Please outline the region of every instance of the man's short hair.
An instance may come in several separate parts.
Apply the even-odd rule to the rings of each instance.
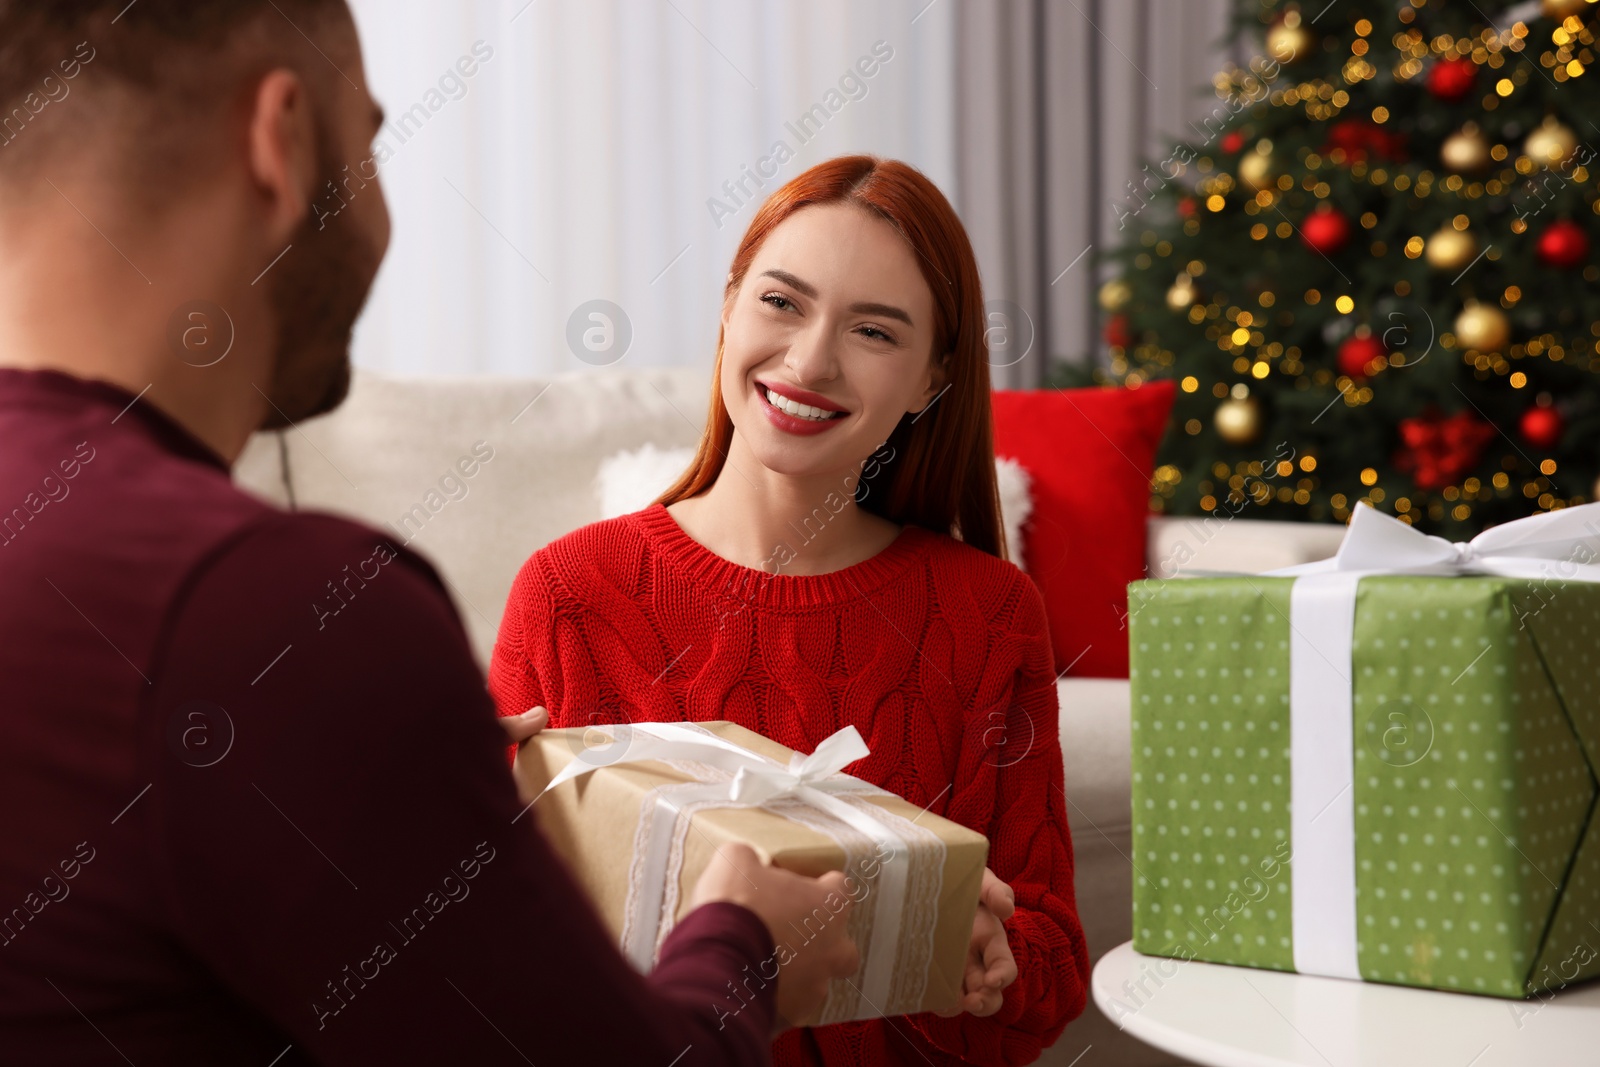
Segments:
[[[343,0],[0,0],[0,177],[59,144],[68,143],[94,119],[111,117],[117,127],[144,141],[140,162],[172,164],[187,126],[230,103],[232,87],[256,65],[304,65],[308,76],[317,75],[306,59],[318,55],[309,35],[331,15],[350,18]]]

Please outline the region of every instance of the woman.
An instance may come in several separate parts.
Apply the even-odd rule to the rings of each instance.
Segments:
[[[844,725],[856,725],[872,751],[847,771],[988,836],[991,846],[960,1007],[945,1017],[926,1014],[789,1031],[773,1045],[777,1064],[1020,1064],[1032,1061],[1084,1007],[1088,960],[1075,905],[1052,659],[1042,601],[1031,581],[1005,558],[995,479],[981,288],[971,246],[951,206],[931,182],[906,164],[856,155],[826,162],[793,179],[762,205],[741,242],[728,277],[708,424],[691,468],[649,509],[579,529],[536,551],[515,580],[491,665],[490,686],[503,716],[544,705],[555,727],[603,722],[732,720],[803,753]]]

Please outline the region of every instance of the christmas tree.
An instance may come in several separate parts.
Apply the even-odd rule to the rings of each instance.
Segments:
[[[1248,0],[1237,5],[1233,33],[1259,39],[1259,57],[1216,77],[1217,108],[1194,126],[1199,136],[1144,169],[1118,210],[1126,243],[1113,254],[1121,275],[1100,289],[1111,362],[1100,378],[1132,384],[1168,377],[1179,383],[1174,414],[1152,486],[1154,506],[1171,514],[1240,514],[1256,518],[1344,521],[1362,500],[1422,529],[1461,540],[1495,523],[1600,497],[1600,272],[1591,255],[1600,206],[1592,165],[1600,139],[1600,72],[1591,72],[1600,3],[1546,0],[1509,6],[1489,0],[1409,0],[1398,5]]]

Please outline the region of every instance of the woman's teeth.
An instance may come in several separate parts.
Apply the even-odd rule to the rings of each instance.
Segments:
[[[797,417],[821,421],[833,418],[842,413],[832,412],[790,400],[770,389],[765,389],[765,396],[772,405],[780,410]]]

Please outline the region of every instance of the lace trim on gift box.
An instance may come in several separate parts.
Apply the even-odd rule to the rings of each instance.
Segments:
[[[832,981],[817,1025],[863,1018],[907,1014],[921,1009],[933,953],[935,927],[942,890],[947,848],[936,834],[866,800],[863,795],[838,795],[845,801],[875,817],[905,841],[910,850],[907,857],[882,861],[909,863],[905,900],[900,902],[901,922],[897,943],[889,948],[894,954],[889,998],[882,1004],[865,1003],[859,984],[846,978]],[[846,926],[862,953],[862,971],[869,965],[870,931],[877,922],[880,907],[897,905],[874,892],[876,877],[868,878],[861,872],[861,864],[876,853],[876,842],[853,827],[791,797],[769,807],[793,821],[829,836],[846,853],[845,871],[865,888]],[[872,786],[870,793],[883,793]]]
[[[885,1004],[866,1004],[858,984],[847,979],[832,981],[817,1024],[920,1011],[932,956],[946,850],[938,835],[863,799],[863,795],[883,794],[879,788],[863,782],[859,790],[834,795],[882,822],[910,846],[909,856],[897,861],[908,863],[906,895],[891,973],[890,994]],[[658,786],[647,794],[641,806],[630,867],[622,940],[625,946],[637,935],[644,866],[663,800],[673,820],[661,905],[651,963],[658,959],[661,945],[673,928],[680,903],[685,846],[694,814],[709,808],[753,807],[726,799],[727,784],[734,776],[725,770],[691,760],[663,761],[694,781]],[[791,796],[767,802],[767,809],[831,838],[846,856],[845,868],[859,884],[867,887],[847,921],[847,931],[862,950],[865,969],[880,896],[872,892],[874,880],[861,874],[862,863],[876,853],[876,841],[850,825]]]

